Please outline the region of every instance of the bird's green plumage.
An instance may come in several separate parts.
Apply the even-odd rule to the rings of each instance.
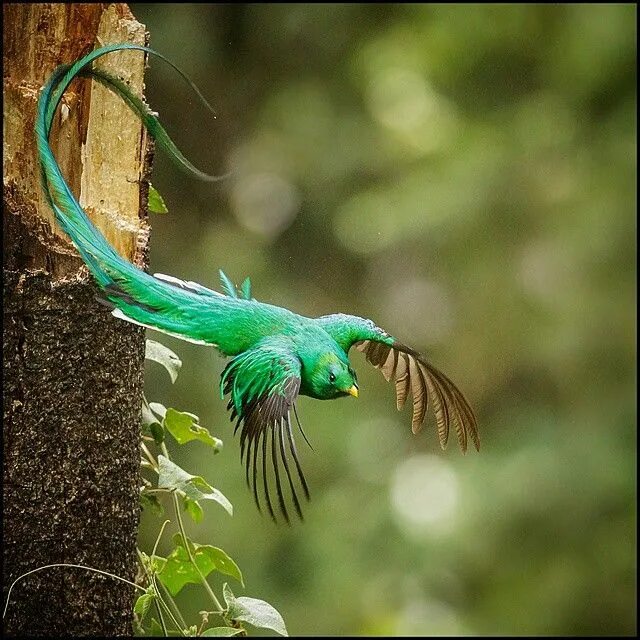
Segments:
[[[262,478],[267,509],[275,517],[269,495],[266,465],[270,450],[281,512],[288,518],[280,480],[283,469],[289,485],[295,509],[302,516],[290,469],[294,468],[307,498],[309,494],[293,439],[291,413],[297,418],[295,402],[298,393],[325,400],[357,392],[356,376],[346,355],[354,344],[366,354],[367,360],[395,381],[398,409],[410,395],[413,399],[413,430],[422,427],[429,399],[435,415],[441,446],[446,444],[450,426],[454,426],[461,446],[465,451],[468,433],[479,447],[475,416],[454,384],[416,352],[403,345],[369,320],[339,313],[314,319],[253,299],[248,277],[239,288],[220,270],[223,293],[170,276],[147,274],[119,256],[85,214],[63,177],[48,140],[56,109],[69,83],[80,74],[94,79],[119,95],[140,118],[160,148],[164,149],[179,167],[202,179],[217,180],[194,167],[179,151],[154,114],[123,81],[92,66],[99,57],[118,50],[143,51],[169,61],[147,47],[119,43],[97,49],[75,62],[56,68],[39,96],[35,131],[43,189],[61,227],[68,234],[90,270],[116,316],[188,340],[214,346],[224,355],[232,358],[220,378],[221,395],[229,394],[232,419],[237,419],[236,430],[242,425],[241,450],[259,508],[258,457],[262,459]],[[195,86],[178,70],[196,92]]]
[[[233,358],[222,374],[220,385],[222,398],[227,383],[229,383],[233,405],[238,416],[243,417],[245,408],[268,391],[283,395],[286,381],[291,378],[300,378],[301,372],[301,361],[296,355],[296,344],[291,338],[280,335],[265,337],[252,348],[245,351]]]

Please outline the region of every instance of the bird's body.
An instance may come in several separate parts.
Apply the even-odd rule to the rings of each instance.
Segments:
[[[409,395],[413,398],[412,428],[416,433],[422,426],[430,399],[442,448],[446,445],[450,426],[454,425],[462,451],[466,451],[468,434],[478,449],[479,443],[475,417],[456,385],[418,354],[375,325],[371,320],[341,313],[312,319],[252,298],[249,278],[237,289],[221,271],[223,294],[196,283],[161,274],[149,275],[119,256],[85,214],[66,183],[50,147],[48,139],[55,110],[68,84],[78,75],[88,75],[116,92],[140,117],[158,144],[183,168],[203,179],[214,179],[194,168],[179,152],[154,115],[122,81],[89,66],[95,58],[113,51],[127,49],[156,53],[142,46],[123,44],[100,47],[72,65],[64,65],[55,70],[39,97],[36,133],[43,189],[60,225],[71,238],[103,292],[106,302],[117,317],[197,343],[216,347],[222,355],[231,358],[221,377],[221,395],[228,395],[232,420],[237,419],[236,430],[242,426],[240,442],[248,480],[252,486],[258,507],[258,457],[261,461],[264,493],[269,512],[275,518],[268,491],[267,458],[272,460],[280,509],[287,520],[288,516],[279,474],[284,471],[296,511],[302,514],[288,462],[292,459],[306,497],[309,491],[301,469],[291,427],[291,411],[298,419],[294,401],[300,393],[320,400],[349,395],[358,396],[356,377],[347,355],[353,345],[366,354],[367,360],[382,371],[387,381],[394,377],[399,410]]]

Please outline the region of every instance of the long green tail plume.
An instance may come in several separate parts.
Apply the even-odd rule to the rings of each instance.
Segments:
[[[203,180],[216,181],[225,176],[211,176],[194,167],[177,148],[153,112],[120,80],[103,71],[89,67],[96,59],[111,52],[125,50],[143,51],[160,58],[177,70],[208,108],[214,111],[197,88],[180,69],[160,54],[145,46],[123,43],[98,48],[74,63],[58,66],[44,86],[38,101],[35,129],[43,190],[63,230],[68,234],[108,299],[130,320],[201,342],[191,326],[187,327],[179,310],[185,306],[185,295],[188,302],[193,302],[193,296],[205,296],[211,312],[222,303],[223,296],[203,287],[197,289],[176,285],[177,279],[157,278],[144,272],[119,256],[84,212],[71,191],[63,176],[49,144],[49,136],[56,109],[69,84],[79,75],[89,76],[100,82],[122,98],[125,103],[137,114],[156,142],[180,168]]]

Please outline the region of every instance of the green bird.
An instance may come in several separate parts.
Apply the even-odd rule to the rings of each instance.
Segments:
[[[269,515],[276,520],[271,490],[275,484],[280,513],[289,522],[287,502],[292,503],[298,516],[303,519],[299,489],[309,500],[309,489],[301,465],[292,430],[292,415],[308,443],[297,414],[296,400],[300,394],[321,400],[358,395],[357,377],[347,355],[354,345],[389,380],[394,380],[398,410],[402,409],[407,397],[412,396],[412,429],[415,434],[422,428],[429,405],[434,415],[440,444],[445,449],[452,425],[463,453],[470,438],[479,450],[479,438],[475,415],[459,389],[425,358],[367,319],[342,313],[310,318],[252,298],[250,279],[246,279],[238,290],[221,271],[222,294],[196,283],[161,274],[150,275],[120,257],[86,215],[66,183],[48,141],[55,110],[70,82],[78,75],[91,77],[119,95],[139,117],[157,142],[181,168],[205,180],[219,179],[197,170],[178,150],[152,111],[121,80],[92,66],[93,61],[110,52],[127,49],[145,51],[170,63],[208,104],[187,77],[163,56],[146,47],[126,43],[100,47],[73,63],[56,68],[39,95],[35,128],[42,187],[59,224],[70,237],[102,291],[103,300],[117,317],[185,340],[217,348],[223,356],[231,358],[220,376],[220,397],[229,396],[228,409],[236,422],[234,434],[240,429],[241,459],[259,511],[262,492]],[[285,500],[283,485],[288,487],[289,501]]]

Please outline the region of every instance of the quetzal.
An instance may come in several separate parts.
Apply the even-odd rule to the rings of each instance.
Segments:
[[[358,397],[357,377],[347,355],[354,344],[387,379],[395,382],[398,410],[410,394],[413,402],[412,432],[421,431],[429,403],[434,413],[440,445],[445,448],[453,424],[461,450],[465,453],[469,436],[478,450],[479,439],[475,415],[458,388],[426,359],[369,320],[343,313],[311,318],[253,299],[248,278],[238,291],[221,271],[223,294],[200,285],[161,274],[149,275],[119,256],[87,216],[68,187],[47,140],[56,108],[69,83],[79,74],[90,77],[113,90],[138,114],[156,142],[184,169],[204,179],[216,179],[199,171],[179,152],[151,110],[121,80],[91,66],[94,60],[113,51],[129,49],[144,51],[167,60],[147,47],[128,44],[117,44],[98,48],[73,64],[58,66],[43,88],[37,106],[36,136],[43,189],[60,225],[70,237],[97,282],[116,317],[193,342],[216,347],[223,356],[231,358],[220,377],[220,396],[229,395],[228,408],[240,434],[241,459],[246,467],[246,478],[260,510],[259,494],[263,492],[267,510],[275,521],[267,470],[270,457],[280,511],[288,522],[287,502],[282,487],[288,485],[293,506],[301,519],[302,511],[294,480],[296,474],[305,497],[309,498],[308,486],[302,471],[292,429],[292,412],[302,432],[295,405],[298,394],[324,400],[350,395]]]

